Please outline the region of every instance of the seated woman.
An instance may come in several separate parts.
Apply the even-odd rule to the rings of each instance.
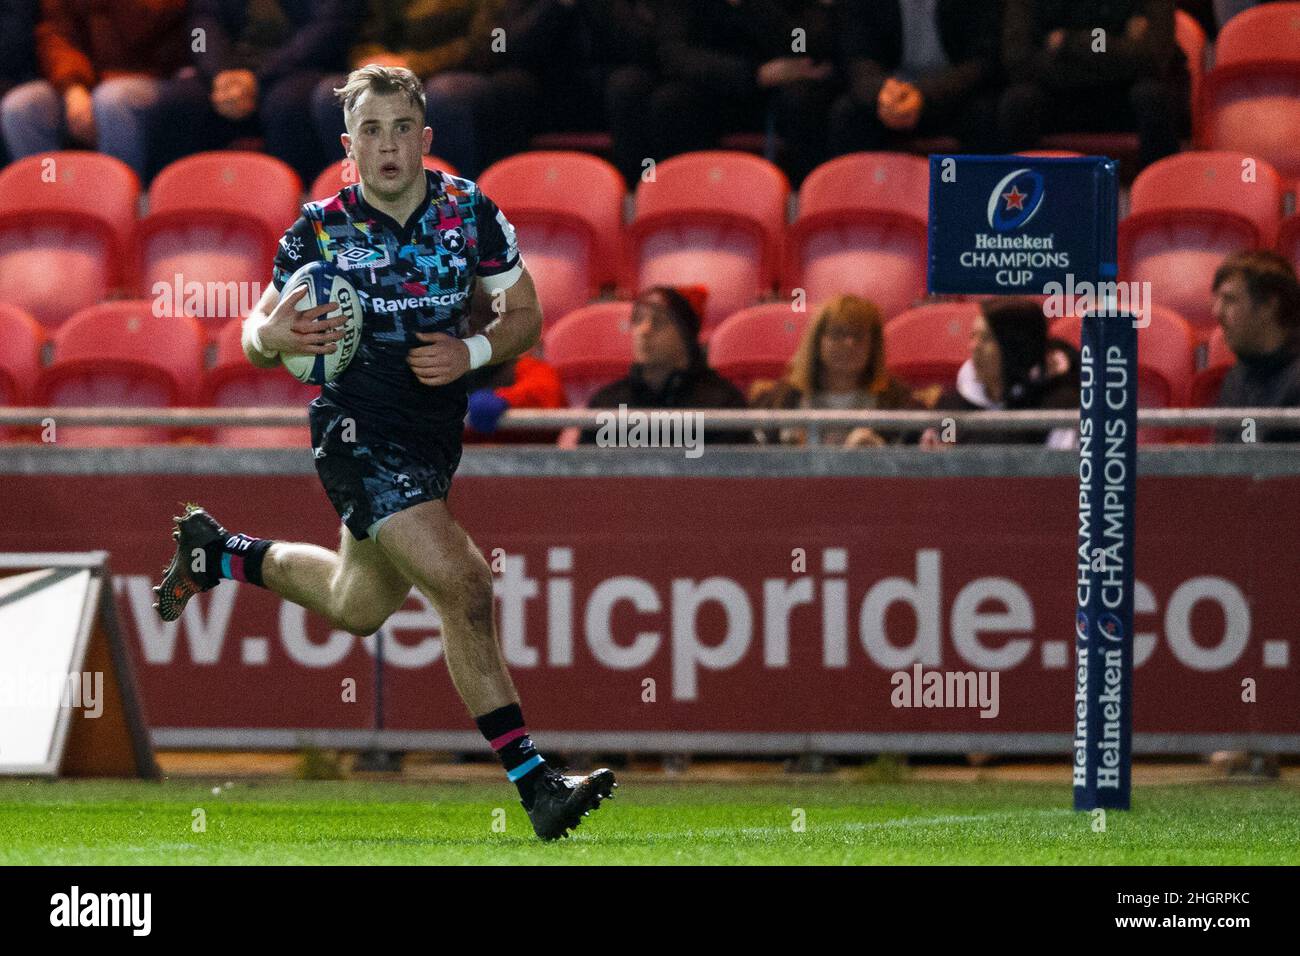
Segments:
[[[922,408],[908,389],[886,371],[882,315],[875,304],[854,295],[840,295],[827,302],[810,324],[782,380],[753,383],[749,402],[754,408],[851,410],[862,409],[898,410]],[[885,437],[869,427],[821,429],[820,443],[848,447],[872,447],[903,441],[903,436]],[[805,429],[797,428],[759,436],[761,441],[803,444],[806,440]]]
[[[1031,300],[986,300],[971,328],[971,356],[958,371],[955,387],[940,394],[934,409],[959,411],[988,410],[1079,409],[1079,371],[1076,351],[1066,342],[1048,339],[1047,324],[1040,305]],[[967,430],[956,438],[959,443],[1004,444],[1044,444],[1057,448],[1074,448],[1077,434],[1073,427],[1038,431],[1004,431]],[[933,428],[922,437],[922,444],[928,447],[944,445]]]

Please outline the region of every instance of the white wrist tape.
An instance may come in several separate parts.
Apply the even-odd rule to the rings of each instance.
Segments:
[[[279,353],[265,348],[261,340],[260,331],[261,327],[261,323],[249,323],[248,340],[255,350],[261,354],[269,358],[276,357]]]
[[[469,351],[470,370],[477,369],[488,363],[492,356],[492,348],[490,340],[484,335],[478,334],[463,340]]]

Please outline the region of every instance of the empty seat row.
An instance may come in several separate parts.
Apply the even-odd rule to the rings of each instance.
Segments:
[[[708,289],[705,337],[723,318],[777,290],[815,302],[840,291],[871,297],[891,317],[924,298],[929,169],[926,159],[902,154],[862,153],[839,157],[811,172],[800,191],[798,216],[787,226],[788,183],[775,165],[745,153],[699,152],[665,160],[637,190],[636,217],[623,228],[624,187],[612,165],[587,154],[538,152],[510,157],[485,171],[479,182],[514,222],[550,324],[614,284],[624,294],[655,284],[702,284]],[[0,172],[0,298],[20,304],[49,326],[121,287],[184,299],[177,287],[248,289],[244,302],[266,281],[275,239],[296,214],[299,189],[293,171],[268,156],[230,152],[199,154],[167,167],[150,188],[150,214],[135,224],[138,184],[130,170],[106,156],[72,152],[28,158]],[[1211,328],[1209,274],[1222,257],[1235,249],[1277,245],[1284,253],[1300,260],[1300,218],[1281,222],[1282,180],[1270,164],[1237,152],[1183,153],[1152,165],[1133,183],[1131,216],[1120,225],[1121,278],[1153,283],[1154,297],[1176,309],[1206,336]],[[218,326],[235,312],[223,311],[210,322]]]

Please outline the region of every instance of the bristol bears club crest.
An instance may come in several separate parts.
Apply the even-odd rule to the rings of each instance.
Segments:
[[[464,233],[460,227],[450,227],[439,231],[439,242],[445,249],[454,254],[458,254],[465,250],[466,244]]]
[[[1006,175],[993,189],[989,197],[987,214],[989,226],[999,232],[1007,232],[1021,228],[1034,218],[1041,207],[1045,196],[1044,180],[1040,172],[1027,168],[1019,168]]]

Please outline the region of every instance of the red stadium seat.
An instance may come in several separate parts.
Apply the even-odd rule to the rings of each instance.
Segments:
[[[886,324],[884,330],[886,365],[891,372],[914,388],[921,388],[931,385],[954,386],[957,372],[971,354],[971,331],[975,318],[981,313],[977,302],[949,302],[924,305],[904,312]]]
[[[648,286],[703,284],[709,291],[702,336],[705,340],[720,320],[750,304],[771,288],[777,278],[789,187],[786,177],[773,163],[743,152],[703,151],[676,156],[658,164],[654,181],[639,183],[636,196],[636,217],[628,229],[622,285],[625,294]]]
[[[1233,152],[1199,152],[1178,154],[1152,164],[1135,179],[1131,194],[1131,213],[1119,226],[1119,270],[1121,280],[1151,281],[1154,298],[1179,312],[1205,337],[1213,328],[1211,284],[1214,271],[1229,253],[1272,245],[1276,236],[1281,204],[1280,182],[1274,169],[1266,162]],[[1254,181],[1243,181],[1243,170],[1253,170]]]
[[[1138,329],[1138,398],[1140,407],[1159,408],[1186,407],[1195,371],[1196,338],[1190,326],[1182,316],[1170,309],[1152,305],[1149,325]],[[1081,337],[1081,318],[1067,315],[1051,325],[1050,335],[1079,346]]]
[[[717,327],[709,342],[708,353],[709,365],[732,382],[746,395],[754,380],[780,378],[795,353],[809,323],[808,312],[794,312],[789,303],[777,302],[750,307],[730,316]]]
[[[1214,55],[1216,68],[1237,63],[1267,61],[1300,63],[1300,2],[1267,3],[1247,9],[1232,17],[1221,29],[1216,39]]]
[[[632,362],[630,321],[633,304],[628,301],[594,303],[579,309],[561,319],[544,334],[544,355],[546,360],[558,373],[564,385],[568,406],[582,409],[599,388],[626,375]]]
[[[1189,77],[1191,107],[1192,111],[1193,131],[1199,129],[1199,115],[1201,88],[1205,71],[1207,38],[1205,31],[1198,21],[1191,14],[1181,9],[1175,9],[1175,40],[1185,55]]]
[[[202,309],[186,309],[216,326],[247,311],[241,304],[256,300],[268,279],[277,241],[298,215],[301,183],[294,171],[281,161],[265,155],[230,151],[199,153],[173,163],[159,173],[149,191],[150,213],[139,225],[136,249],[144,292],[154,296],[169,295],[176,284],[206,292]],[[184,292],[177,297],[184,301],[190,297]]]
[[[603,284],[616,282],[622,255],[622,214],[626,188],[621,174],[608,162],[582,152],[524,152],[492,164],[477,180],[483,192],[499,206],[516,229],[521,253],[535,282],[548,325],[599,295]]]
[[[0,406],[25,406],[31,402],[40,368],[40,353],[43,337],[41,326],[28,314],[16,306],[0,303]],[[0,427],[0,441],[13,440],[18,434],[18,430]]]
[[[855,153],[833,159],[812,170],[800,189],[798,218],[787,230],[783,288],[804,288],[810,301],[821,301],[843,292],[867,297],[878,304],[887,319],[909,307],[925,295],[929,174],[929,163],[925,158],[897,153]]]
[[[155,317],[150,300],[113,302],[91,307],[74,315],[54,333],[54,362],[39,375],[34,401],[48,406],[139,407],[155,408],[186,405],[192,402],[202,366],[202,332],[194,319],[185,316]],[[61,445],[111,446],[166,443],[173,435],[167,427],[100,427],[67,425],[57,427],[57,442]]]
[[[241,320],[235,319],[222,328],[216,339],[217,347],[215,365],[205,376],[199,399],[200,404],[215,407],[262,407],[304,409],[320,392],[319,387],[303,385],[282,368],[262,369],[248,363],[241,344]],[[234,447],[311,447],[310,429],[305,424],[301,426],[269,427],[219,427],[211,429],[209,437],[213,444]]]
[[[1215,407],[1224,378],[1229,370],[1236,364],[1236,356],[1227,345],[1222,329],[1216,329],[1209,341],[1209,349],[1206,367],[1197,372],[1192,383],[1189,402],[1190,407],[1202,408]]]
[[[140,187],[135,173],[119,160],[92,152],[69,151],[38,154],[14,162],[0,171],[0,294],[10,303],[21,307],[46,326],[56,326],[76,311],[97,302],[129,280],[129,251]]]
[[[1234,16],[1221,30],[1215,44],[1215,67],[1204,76],[1201,92],[1199,143],[1203,148],[1237,150],[1269,160],[1291,185],[1300,180],[1300,45],[1300,3],[1274,3],[1254,7]]]
[[[319,174],[310,187],[309,195],[312,200],[326,199],[333,196],[346,186],[357,182],[354,164],[350,169],[347,165],[349,161],[345,159],[333,163]],[[440,170],[454,176],[460,175],[454,165],[440,157],[425,154],[423,162],[426,169]]]

